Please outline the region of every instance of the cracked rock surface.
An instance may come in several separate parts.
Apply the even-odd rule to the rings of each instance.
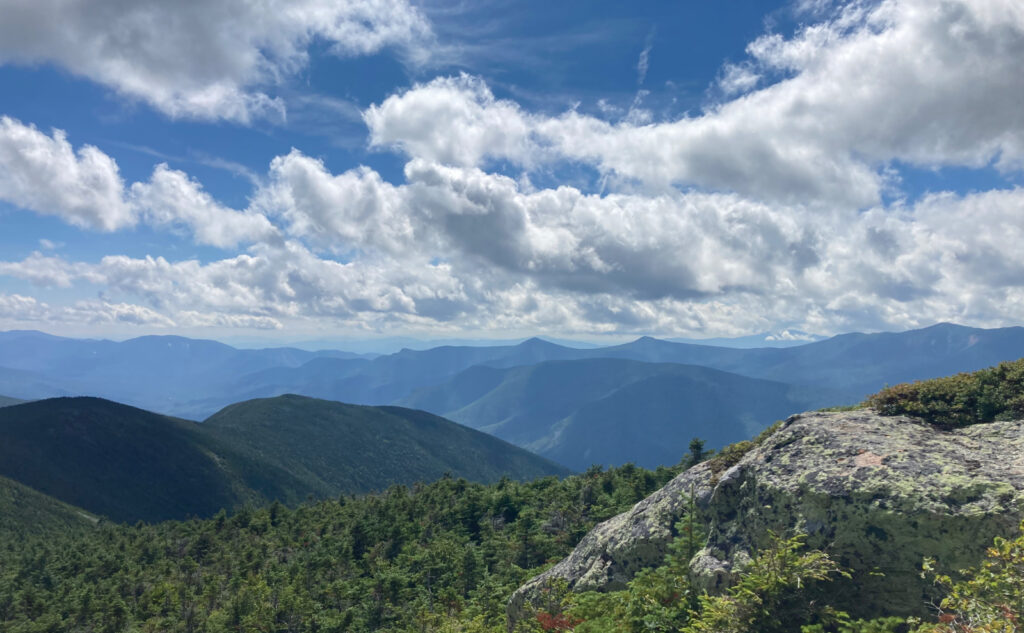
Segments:
[[[1013,536],[1024,515],[1024,421],[997,422],[948,431],[905,417],[882,417],[867,409],[843,412],[797,414],[731,468],[715,476],[706,463],[690,469],[628,511],[594,527],[569,556],[516,591],[508,603],[509,626],[530,615],[541,590],[551,579],[563,578],[574,591],[613,591],[621,589],[641,569],[661,564],[676,523],[692,501],[709,532],[708,542],[690,563],[697,584],[712,592],[723,591],[750,556],[767,543],[768,529],[783,534],[797,529],[807,534],[807,547],[823,549],[854,574],[852,579],[829,584],[831,603],[856,615],[925,614],[934,594],[930,582],[919,575],[924,556],[936,557],[938,568],[947,572],[977,565],[995,536]]]

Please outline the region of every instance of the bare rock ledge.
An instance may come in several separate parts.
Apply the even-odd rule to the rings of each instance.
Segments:
[[[978,564],[995,536],[1011,536],[1024,516],[1024,421],[987,423],[947,432],[908,417],[882,417],[869,410],[834,413],[805,413],[788,418],[780,429],[716,478],[705,463],[690,469],[626,512],[596,526],[565,559],[516,590],[508,604],[509,628],[532,613],[542,588],[555,578],[565,579],[572,591],[613,591],[621,589],[640,569],[659,565],[674,534],[674,527],[693,497],[699,516],[709,529],[708,542],[690,563],[698,583],[714,593],[728,587],[735,573],[766,540],[768,532],[804,531],[809,547],[823,549],[853,573],[853,580],[833,582],[829,589],[834,604],[858,616],[925,614],[934,589],[919,573],[924,556],[935,557],[941,570],[953,571]]]

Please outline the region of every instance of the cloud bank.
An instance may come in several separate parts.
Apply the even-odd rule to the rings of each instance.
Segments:
[[[0,297],[3,313],[27,320],[74,318],[83,311],[127,315],[154,325],[271,328],[316,322],[353,330],[455,332],[645,333],[734,335],[783,328],[816,333],[915,327],[946,320],[989,326],[1017,323],[1024,307],[1024,188],[968,192],[933,192],[911,201],[901,193],[898,166],[988,168],[1018,175],[1024,165],[1024,85],[1018,62],[1024,58],[1024,7],[1010,0],[958,1],[891,0],[849,3],[789,38],[767,33],[748,45],[748,59],[722,70],[718,88],[728,97],[697,115],[667,121],[606,120],[580,113],[541,114],[495,96],[485,79],[466,75],[439,77],[395,94],[363,112],[372,147],[405,155],[403,179],[392,183],[367,166],[336,173],[297,148],[272,160],[243,210],[222,205],[187,174],[158,164],[148,181],[124,184],[113,159],[92,147],[73,148],[60,130],[47,134],[6,117],[0,125],[0,199],[90,230],[129,230],[138,224],[187,233],[197,242],[228,251],[211,261],[113,255],[82,262],[39,251],[24,259],[0,262],[0,273],[46,288],[95,286],[104,299],[67,312],[17,294]],[[601,186],[540,188],[531,185],[531,175],[569,165],[595,169]],[[393,41],[370,38],[356,53]],[[58,182],[43,194],[32,183]]]

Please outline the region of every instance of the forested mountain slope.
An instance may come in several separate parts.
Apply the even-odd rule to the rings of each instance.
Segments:
[[[295,396],[282,397],[236,404],[213,417],[207,425],[181,420],[98,398],[59,398],[0,408],[0,474],[68,503],[118,521],[157,520],[212,515],[220,509],[276,499],[294,504],[305,499],[380,490],[392,484],[434,480],[446,473],[487,482],[506,476],[516,479],[568,473],[566,469],[502,441],[424,412],[398,408],[359,407]]]
[[[66,533],[93,527],[99,522],[99,518],[83,510],[64,503],[8,478],[0,476],[0,539],[21,539],[30,534],[43,534]]]
[[[426,412],[407,408],[361,406],[292,395],[252,400],[229,406],[200,424],[202,434],[216,439],[262,464],[270,464],[290,474],[319,495],[334,495],[341,491],[351,492],[383,489],[393,484],[435,480],[446,473],[476,481],[495,481],[504,476],[521,479],[570,474],[567,469],[489,435]]]

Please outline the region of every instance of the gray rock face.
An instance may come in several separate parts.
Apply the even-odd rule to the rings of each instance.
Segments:
[[[744,456],[735,466],[715,476],[706,463],[692,468],[625,513],[596,526],[567,558],[523,586],[511,598],[508,607],[510,628],[532,610],[542,588],[553,579],[563,578],[574,591],[614,591],[623,588],[638,570],[661,564],[676,523],[692,500],[709,533],[707,544],[690,563],[696,581],[713,593],[725,589],[752,554],[767,544],[768,532],[805,531],[809,547],[823,549],[853,573],[853,579],[830,584],[832,603],[857,615],[924,614],[933,588],[918,574],[925,555],[936,558],[940,569],[951,571],[978,564],[994,537],[1013,535],[1024,514],[1024,422],[997,422],[947,432],[906,417],[882,417],[868,410],[835,413],[810,413],[793,416],[774,434]]]

